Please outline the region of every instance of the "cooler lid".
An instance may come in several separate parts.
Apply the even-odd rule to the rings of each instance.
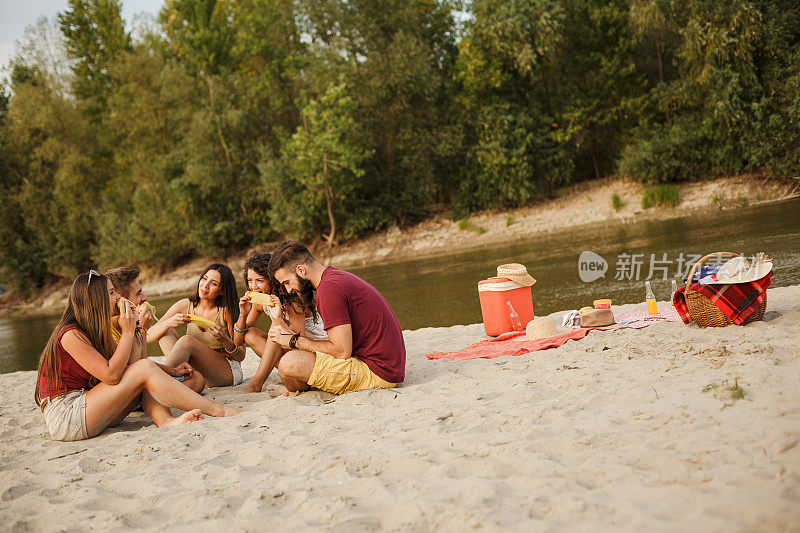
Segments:
[[[489,279],[478,281],[478,292],[488,291],[499,292],[512,290],[524,287],[523,286],[507,278],[489,278]]]
[[[489,283],[497,283],[510,281],[510,279],[506,278],[499,277],[495,277],[493,278],[489,278],[478,282],[479,285]]]

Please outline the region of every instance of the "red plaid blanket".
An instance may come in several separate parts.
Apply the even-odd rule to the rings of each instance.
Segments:
[[[720,284],[710,285],[695,283],[690,286],[690,290],[696,291],[705,296],[736,324],[741,325],[763,302],[766,295],[766,291],[771,281],[771,273],[761,279],[753,282],[724,285]],[[686,304],[684,292],[686,287],[684,286],[678,289],[673,297],[673,304],[685,324],[689,324],[692,320]]]

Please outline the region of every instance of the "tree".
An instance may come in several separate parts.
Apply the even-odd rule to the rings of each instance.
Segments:
[[[664,84],[665,78],[664,57],[667,47],[675,42],[679,31],[678,20],[675,13],[678,7],[674,0],[632,0],[630,10],[630,20],[638,36],[646,46],[652,46],[655,51],[659,84]]]
[[[322,94],[332,79],[345,74],[350,97],[356,102],[355,118],[363,133],[363,147],[374,154],[363,163],[364,175],[360,180],[353,200],[359,199],[357,217],[351,217],[348,226],[355,233],[379,228],[390,222],[406,223],[418,220],[433,199],[449,199],[450,191],[444,190],[453,180],[443,172],[452,167],[461,142],[457,112],[453,114],[455,91],[452,72],[457,50],[455,42],[454,2],[447,0],[323,0],[300,0],[298,4],[301,29],[309,38],[309,64],[305,72],[311,94]]]
[[[120,0],[69,0],[69,8],[57,16],[58,22],[65,39],[66,52],[73,61],[72,69],[74,73],[72,88],[73,95],[84,104],[88,113],[95,121],[99,120],[105,109],[106,101],[113,85],[111,69],[119,54],[131,50],[131,41],[121,18]]]
[[[185,155],[178,149],[189,128],[200,99],[193,81],[177,65],[171,64],[139,45],[132,52],[119,58],[113,73],[118,82],[108,101],[107,128],[115,133],[114,174],[102,192],[102,205],[98,219],[98,242],[93,254],[98,263],[109,267],[121,264],[142,263],[169,265],[192,253],[194,249],[189,237],[193,229],[191,202],[194,196],[191,189],[182,186],[180,177],[185,165]]]
[[[456,200],[461,209],[492,208],[522,204],[547,193],[556,185],[567,182],[571,177],[577,129],[562,118],[563,107],[560,103],[558,77],[555,72],[556,52],[561,46],[565,13],[559,2],[544,0],[528,0],[520,2],[497,2],[482,0],[473,2],[473,19],[468,23],[461,43],[458,64],[458,77],[462,88],[459,98],[465,109],[465,125],[468,156],[462,168],[460,188]]]
[[[284,145],[280,161],[266,165],[264,174],[271,197],[276,228],[283,231],[290,230],[293,217],[288,212],[292,210],[305,213],[306,224],[313,224],[322,218],[320,208],[324,209],[327,219],[328,232],[324,236],[330,247],[337,244],[337,221],[354,215],[347,210],[352,203],[350,196],[364,172],[360,165],[371,154],[358,147],[356,131],[357,125],[353,117],[355,102],[346,93],[346,84],[341,76],[339,82],[330,86],[318,99],[312,99],[301,109],[302,124]],[[275,180],[272,171],[280,173],[280,179]],[[314,232],[319,227],[303,228]]]

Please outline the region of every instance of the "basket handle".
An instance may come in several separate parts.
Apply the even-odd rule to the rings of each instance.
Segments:
[[[738,257],[739,254],[728,252],[715,252],[707,255],[698,260],[692,268],[687,278],[686,285],[686,290],[688,290],[691,284],[694,274],[699,267],[707,260],[714,257],[719,256]]]

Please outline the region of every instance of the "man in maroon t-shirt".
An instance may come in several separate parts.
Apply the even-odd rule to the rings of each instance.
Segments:
[[[274,276],[289,291],[299,292],[302,286],[309,284],[316,289],[318,310],[328,336],[325,340],[314,340],[282,327],[271,328],[269,338],[288,350],[278,362],[278,370],[284,384],[290,392],[303,391],[313,387],[336,394],[370,388],[390,388],[403,381],[405,376],[405,347],[400,325],[389,304],[375,288],[354,274],[321,265],[301,243],[284,242],[273,252],[269,267]]]

